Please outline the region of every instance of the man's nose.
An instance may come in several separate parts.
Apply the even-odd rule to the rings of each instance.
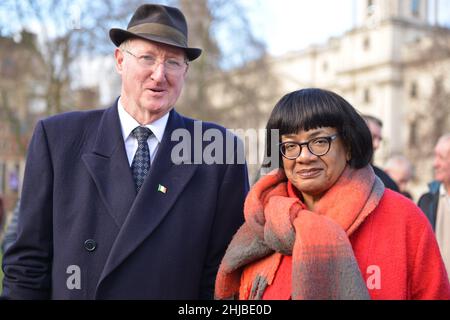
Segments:
[[[166,73],[164,63],[156,62],[154,66],[153,65],[153,69],[151,77],[154,81],[161,82],[165,79]]]

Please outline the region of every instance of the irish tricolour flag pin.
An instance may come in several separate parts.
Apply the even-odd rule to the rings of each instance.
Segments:
[[[158,188],[158,192],[160,192],[164,194],[168,193],[167,192],[167,188],[160,184],[159,184]]]

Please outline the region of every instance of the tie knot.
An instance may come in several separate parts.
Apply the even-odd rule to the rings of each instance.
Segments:
[[[132,132],[133,136],[139,141],[137,142],[143,142],[147,140],[148,138],[152,133],[152,132],[149,128],[138,126],[140,127],[136,127]]]

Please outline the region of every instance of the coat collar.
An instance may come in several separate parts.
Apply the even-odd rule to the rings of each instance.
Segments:
[[[100,121],[95,142],[92,151],[82,155],[82,159],[97,187],[99,194],[116,224],[119,228],[123,223],[127,215],[136,196],[133,178],[128,162],[122,136],[120,122],[116,104],[110,108],[106,109]]]
[[[438,194],[440,189],[441,183],[438,181],[434,181],[428,184],[430,192],[430,193],[434,194]]]

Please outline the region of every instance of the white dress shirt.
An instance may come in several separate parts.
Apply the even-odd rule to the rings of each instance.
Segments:
[[[443,183],[441,183],[439,194],[439,198],[437,212],[435,231],[436,233],[436,237],[447,272],[450,280],[450,196]]]
[[[136,138],[132,135],[132,132],[136,127],[141,126],[124,108],[121,102],[121,99],[119,99],[118,104],[118,112],[121,125],[122,133],[125,145],[127,156],[129,162],[130,168],[132,163],[133,159],[138,147],[138,142]],[[150,160],[152,163],[154,159],[160,144],[162,140],[169,116],[169,112],[166,115],[152,123],[145,126],[150,129],[154,133],[150,135],[147,141],[149,147],[150,155]]]

